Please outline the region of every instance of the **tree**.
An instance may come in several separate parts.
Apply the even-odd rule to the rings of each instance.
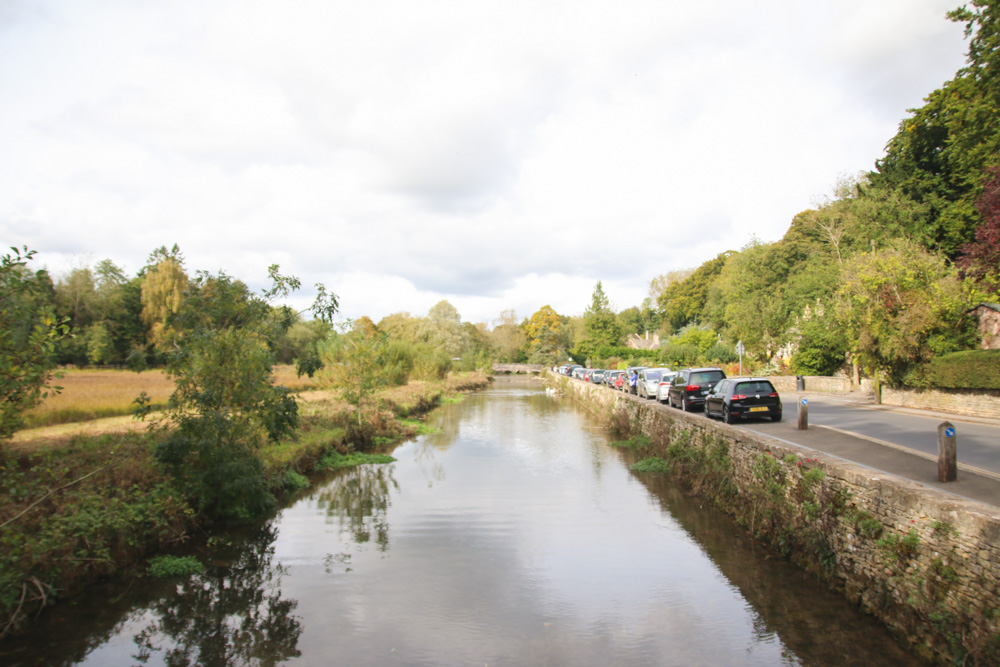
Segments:
[[[970,304],[954,269],[948,266],[943,258],[931,254],[911,242],[900,240],[894,247],[856,255],[844,265],[838,297],[837,315],[853,356],[877,381],[884,377],[899,384],[907,371],[916,364],[929,360],[935,355],[962,349],[969,344],[969,322],[964,318]]]
[[[526,334],[518,323],[516,312],[512,309],[506,309],[501,312],[499,317],[496,321],[490,335],[499,361],[509,363],[518,361],[523,354],[523,349],[527,341]]]
[[[442,300],[430,309],[428,316],[432,331],[431,342],[443,349],[452,358],[458,358],[468,343],[468,337],[462,326],[461,318],[456,308],[446,300]]]
[[[788,338],[787,334],[791,308],[785,296],[783,287],[788,274],[790,263],[787,257],[781,257],[772,244],[765,244],[754,240],[728,261],[718,279],[728,337],[732,340],[742,340],[749,354],[759,359],[769,359]]]
[[[1000,298],[1000,167],[996,167],[991,170],[991,176],[977,202],[976,206],[983,218],[983,223],[977,228],[975,240],[962,248],[962,255],[957,263],[964,275],[972,277],[980,283],[986,292],[991,292],[996,298]]]
[[[8,440],[23,423],[23,414],[46,397],[48,391],[59,391],[49,385],[54,376],[55,350],[58,343],[69,335],[68,321],[57,317],[52,302],[53,291],[51,280],[43,269],[33,273],[26,266],[36,253],[25,246],[20,249],[12,247],[11,252],[0,257],[0,441]]]
[[[563,323],[561,318],[551,306],[545,305],[533,314],[524,327],[524,331],[527,338],[528,354],[528,362],[547,365],[556,363],[565,358]]]
[[[161,349],[165,349],[170,335],[168,324],[172,316],[179,311],[188,283],[188,279],[179,260],[173,257],[164,257],[145,273],[141,288],[142,307],[141,316],[143,321],[149,328],[149,339],[152,344]]]
[[[376,391],[387,383],[384,367],[389,350],[388,337],[367,318],[362,318],[356,321],[343,323],[339,334],[330,337],[318,347],[324,368],[320,375],[321,381],[339,392],[341,399],[355,407],[357,431],[351,435],[365,444],[368,440],[364,427],[367,417],[377,409]]]
[[[667,287],[657,299],[657,305],[660,311],[660,322],[662,327],[674,331],[697,320],[703,313],[709,298],[710,287],[734,252],[727,251],[701,265],[688,277]]]
[[[277,339],[288,322],[275,318],[270,302],[299,288],[296,278],[280,276],[277,265],[270,268],[272,287],[259,295],[252,293],[245,284],[221,272],[215,275],[200,271],[165,324],[175,333],[167,367],[176,387],[168,405],[167,418],[173,427],[154,454],[206,514],[226,519],[248,519],[262,515],[274,505],[258,452],[265,441],[275,442],[294,434],[297,424],[297,405],[289,389],[272,384],[274,356],[268,342]],[[318,285],[319,296],[313,306],[314,315],[329,320],[337,309],[337,298]]]
[[[598,281],[593,291],[591,304],[585,311],[583,316],[585,337],[578,348],[588,356],[601,347],[616,346],[620,343],[622,336],[622,329],[603,289],[602,283]]]

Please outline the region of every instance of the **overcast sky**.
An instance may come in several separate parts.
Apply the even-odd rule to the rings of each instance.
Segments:
[[[262,288],[271,263],[303,280],[302,303],[318,281],[340,296],[343,316],[422,315],[444,298],[469,322],[492,321],[510,307],[523,319],[547,303],[562,314],[581,315],[600,279],[616,310],[640,304],[654,275],[698,265],[722,251],[782,237],[794,215],[830,194],[839,175],[871,169],[907,112],[964,65],[963,28],[943,18],[958,0],[663,0],[610,2],[250,0],[0,0],[0,243],[32,248],[55,275],[108,257],[133,276],[156,246],[179,244],[189,270],[221,270]]]

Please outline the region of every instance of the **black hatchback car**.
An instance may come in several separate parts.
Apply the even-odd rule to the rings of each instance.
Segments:
[[[732,423],[736,420],[753,417],[767,417],[776,422],[782,420],[782,404],[778,393],[769,380],[762,378],[730,378],[720,381],[706,398],[705,405],[705,415],[710,418],[714,415],[718,415],[727,423]]]
[[[716,367],[709,368],[692,368],[679,370],[674,377],[668,391],[667,401],[669,405],[689,411],[704,404],[705,397],[720,380],[726,378],[724,371]]]

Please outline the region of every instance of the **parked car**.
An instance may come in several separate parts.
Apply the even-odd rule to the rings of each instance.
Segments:
[[[616,382],[621,378],[625,371],[615,370],[609,370],[605,377],[605,385],[612,389],[616,388]]]
[[[720,381],[705,398],[705,415],[710,418],[718,414],[726,423],[732,423],[736,420],[753,417],[767,417],[776,422],[782,419],[782,405],[779,394],[769,380],[762,378],[728,378]]]
[[[671,373],[670,368],[645,368],[639,371],[637,386],[637,395],[645,399],[656,398],[661,375],[664,373]]]
[[[573,373],[577,369],[584,368],[578,364],[571,364],[568,365],[564,374],[568,376],[574,377]]]
[[[661,374],[660,382],[659,382],[656,393],[656,400],[662,403],[666,403],[668,398],[669,389],[672,383],[673,378],[676,374],[676,372],[673,371]]]
[[[625,391],[628,384],[628,374],[624,371],[618,371],[618,375],[614,378],[613,383],[613,388],[617,391]]]
[[[718,382],[726,377],[723,370],[714,366],[709,368],[692,368],[679,370],[674,377],[668,392],[668,401],[669,405],[688,411],[703,405],[705,397],[714,387]]]
[[[571,372],[571,377],[582,380],[584,373],[586,370],[583,366],[578,366],[573,368]]]
[[[607,371],[603,369],[595,369],[591,372],[589,380],[593,383],[596,384],[603,384],[604,376]]]
[[[633,395],[637,394],[637,376],[640,371],[648,367],[639,366],[637,367],[628,367],[626,370],[626,379],[625,390]]]

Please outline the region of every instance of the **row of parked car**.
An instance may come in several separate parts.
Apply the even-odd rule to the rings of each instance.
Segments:
[[[707,417],[719,417],[727,423],[754,417],[768,417],[773,421],[781,421],[783,408],[779,394],[768,379],[752,377],[727,378],[725,372],[718,367],[688,368],[675,371],[668,368],[630,367],[624,371],[586,368],[580,365],[568,364],[558,368],[559,373],[587,382],[603,385],[615,390],[631,393],[642,398],[653,399],[685,411],[703,408]]]

